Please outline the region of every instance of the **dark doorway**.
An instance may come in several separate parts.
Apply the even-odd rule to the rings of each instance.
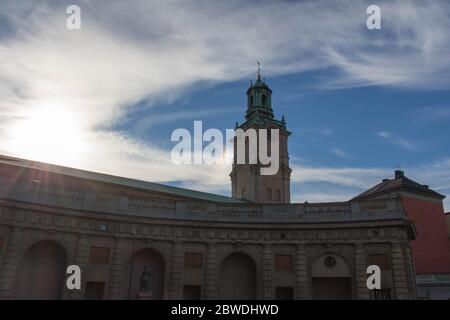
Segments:
[[[241,253],[233,253],[224,259],[220,269],[219,282],[219,288],[218,293],[219,299],[231,300],[232,299],[237,300],[252,299],[256,299],[256,266],[253,260],[245,254]]]
[[[65,252],[61,246],[52,241],[42,241],[33,245],[26,253],[21,263],[18,276],[17,299],[36,300],[56,300],[61,298],[62,290],[62,286],[64,282],[65,272],[65,263],[66,257]]]

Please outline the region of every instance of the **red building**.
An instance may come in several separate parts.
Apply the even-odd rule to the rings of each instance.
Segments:
[[[352,201],[366,200],[371,199],[375,200],[388,197],[400,197],[402,201],[404,210],[407,215],[414,223],[416,228],[417,236],[415,240],[411,241],[411,246],[416,274],[418,298],[445,299],[450,299],[450,252],[449,231],[447,228],[447,223],[442,200],[446,197],[430,189],[428,185],[422,185],[406,177],[403,171],[396,170],[394,179],[385,179],[379,184],[354,198]]]
[[[450,212],[446,212],[448,213],[445,213],[447,223],[447,227],[449,239],[450,242]]]

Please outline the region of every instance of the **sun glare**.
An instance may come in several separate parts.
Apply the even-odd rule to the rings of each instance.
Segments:
[[[15,155],[29,159],[65,165],[73,164],[82,157],[87,147],[86,136],[86,130],[84,129],[81,115],[67,108],[46,105],[33,108],[31,112],[26,117],[20,118],[13,124],[9,133],[12,136],[10,149]]]

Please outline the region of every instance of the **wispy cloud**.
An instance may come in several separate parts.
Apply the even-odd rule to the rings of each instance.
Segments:
[[[337,185],[360,188],[364,188],[377,182],[383,177],[387,177],[391,175],[391,170],[380,168],[357,168],[349,167],[347,168],[343,167],[339,168],[323,167],[310,167],[295,165],[293,165],[293,169],[291,181],[295,183],[325,182]]]
[[[408,150],[413,150],[417,148],[417,145],[406,139],[399,137],[388,131],[380,131],[375,133],[377,136],[389,142],[390,143],[394,144]]]
[[[347,158],[349,157],[347,153],[341,149],[337,147],[333,147],[331,151],[333,154],[339,157],[343,158]]]
[[[448,1],[381,1],[383,30],[370,33],[364,28],[366,3],[345,0],[334,3],[315,1],[259,1],[257,7],[253,1],[153,1],[135,0],[132,5],[123,1],[79,1],[82,11],[82,31],[70,31],[65,28],[66,7],[71,1],[28,1],[2,0],[1,5],[1,24],[6,27],[0,33],[0,114],[5,115],[0,122],[0,152],[28,158],[153,181],[184,181],[196,187],[209,186],[215,190],[229,184],[229,168],[221,167],[174,166],[170,161],[169,151],[156,146],[156,141],[141,141],[137,137],[110,129],[129,119],[137,102],[145,100],[151,105],[175,101],[198,83],[217,83],[253,77],[255,60],[263,61],[266,74],[272,75],[328,69],[336,71],[332,78],[319,82],[326,87],[342,87],[374,85],[421,88],[450,88],[450,5]],[[332,168],[300,168],[294,172],[294,181],[323,181],[362,188],[384,169]],[[149,110],[148,117],[141,122],[143,126],[190,116],[192,110],[154,120],[159,111]],[[411,147],[407,141],[398,141],[405,148]]]
[[[338,167],[334,168],[328,167],[311,167],[293,164],[292,180],[293,188],[297,192],[292,195],[293,200],[301,202],[346,201],[350,199],[380,182],[385,178],[393,178],[394,174],[393,170],[388,168],[366,168]],[[450,159],[443,159],[443,160],[420,166],[411,166],[403,168],[405,175],[419,183],[427,184],[434,190],[444,195],[450,195]],[[450,196],[444,200],[444,206],[448,212],[450,209]]]
[[[341,186],[327,183],[323,182],[324,183],[305,183],[296,185],[296,191],[291,197],[291,201],[295,203],[302,203],[306,201],[310,203],[337,202],[346,201],[354,197],[357,193],[356,189],[352,188],[348,188]]]
[[[427,123],[446,120],[450,119],[450,106],[434,106],[432,107],[426,107],[418,109],[414,111],[410,114],[412,122],[417,123],[421,122],[423,123]]]
[[[334,131],[330,129],[324,129],[326,130],[322,130],[321,133],[323,136],[330,136],[334,135]]]
[[[171,123],[180,120],[196,119],[201,120],[213,116],[224,115],[224,114],[236,111],[236,108],[228,108],[226,109],[206,109],[190,111],[174,111],[167,113],[157,113],[153,112],[149,115],[141,118],[137,120],[133,123],[133,128],[137,131],[143,132],[157,125],[161,125]],[[230,128],[232,125],[230,123]]]
[[[386,131],[378,131],[380,132],[376,132],[375,134],[380,137],[386,139],[392,138],[390,137],[392,136],[390,132]]]

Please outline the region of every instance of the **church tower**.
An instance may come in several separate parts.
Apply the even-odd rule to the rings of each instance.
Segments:
[[[246,160],[245,164],[237,164],[237,156],[236,137],[234,145],[234,157],[232,170],[230,174],[232,185],[232,196],[258,203],[290,203],[290,178],[291,170],[289,166],[288,147],[288,138],[291,133],[286,128],[286,123],[283,115],[282,121],[274,119],[274,114],[272,108],[272,91],[261,76],[259,62],[256,83],[251,83],[246,93],[247,97],[247,109],[244,122],[240,125],[236,124],[236,130],[240,128],[245,131],[251,128],[258,132],[262,129],[268,129],[270,135],[270,129],[279,129],[279,168],[278,172],[272,175],[261,175],[261,168],[265,167],[261,163],[251,164]],[[246,152],[248,157],[248,148],[246,144]],[[270,137],[266,143],[270,144]],[[270,150],[270,146],[268,145],[267,150]]]

